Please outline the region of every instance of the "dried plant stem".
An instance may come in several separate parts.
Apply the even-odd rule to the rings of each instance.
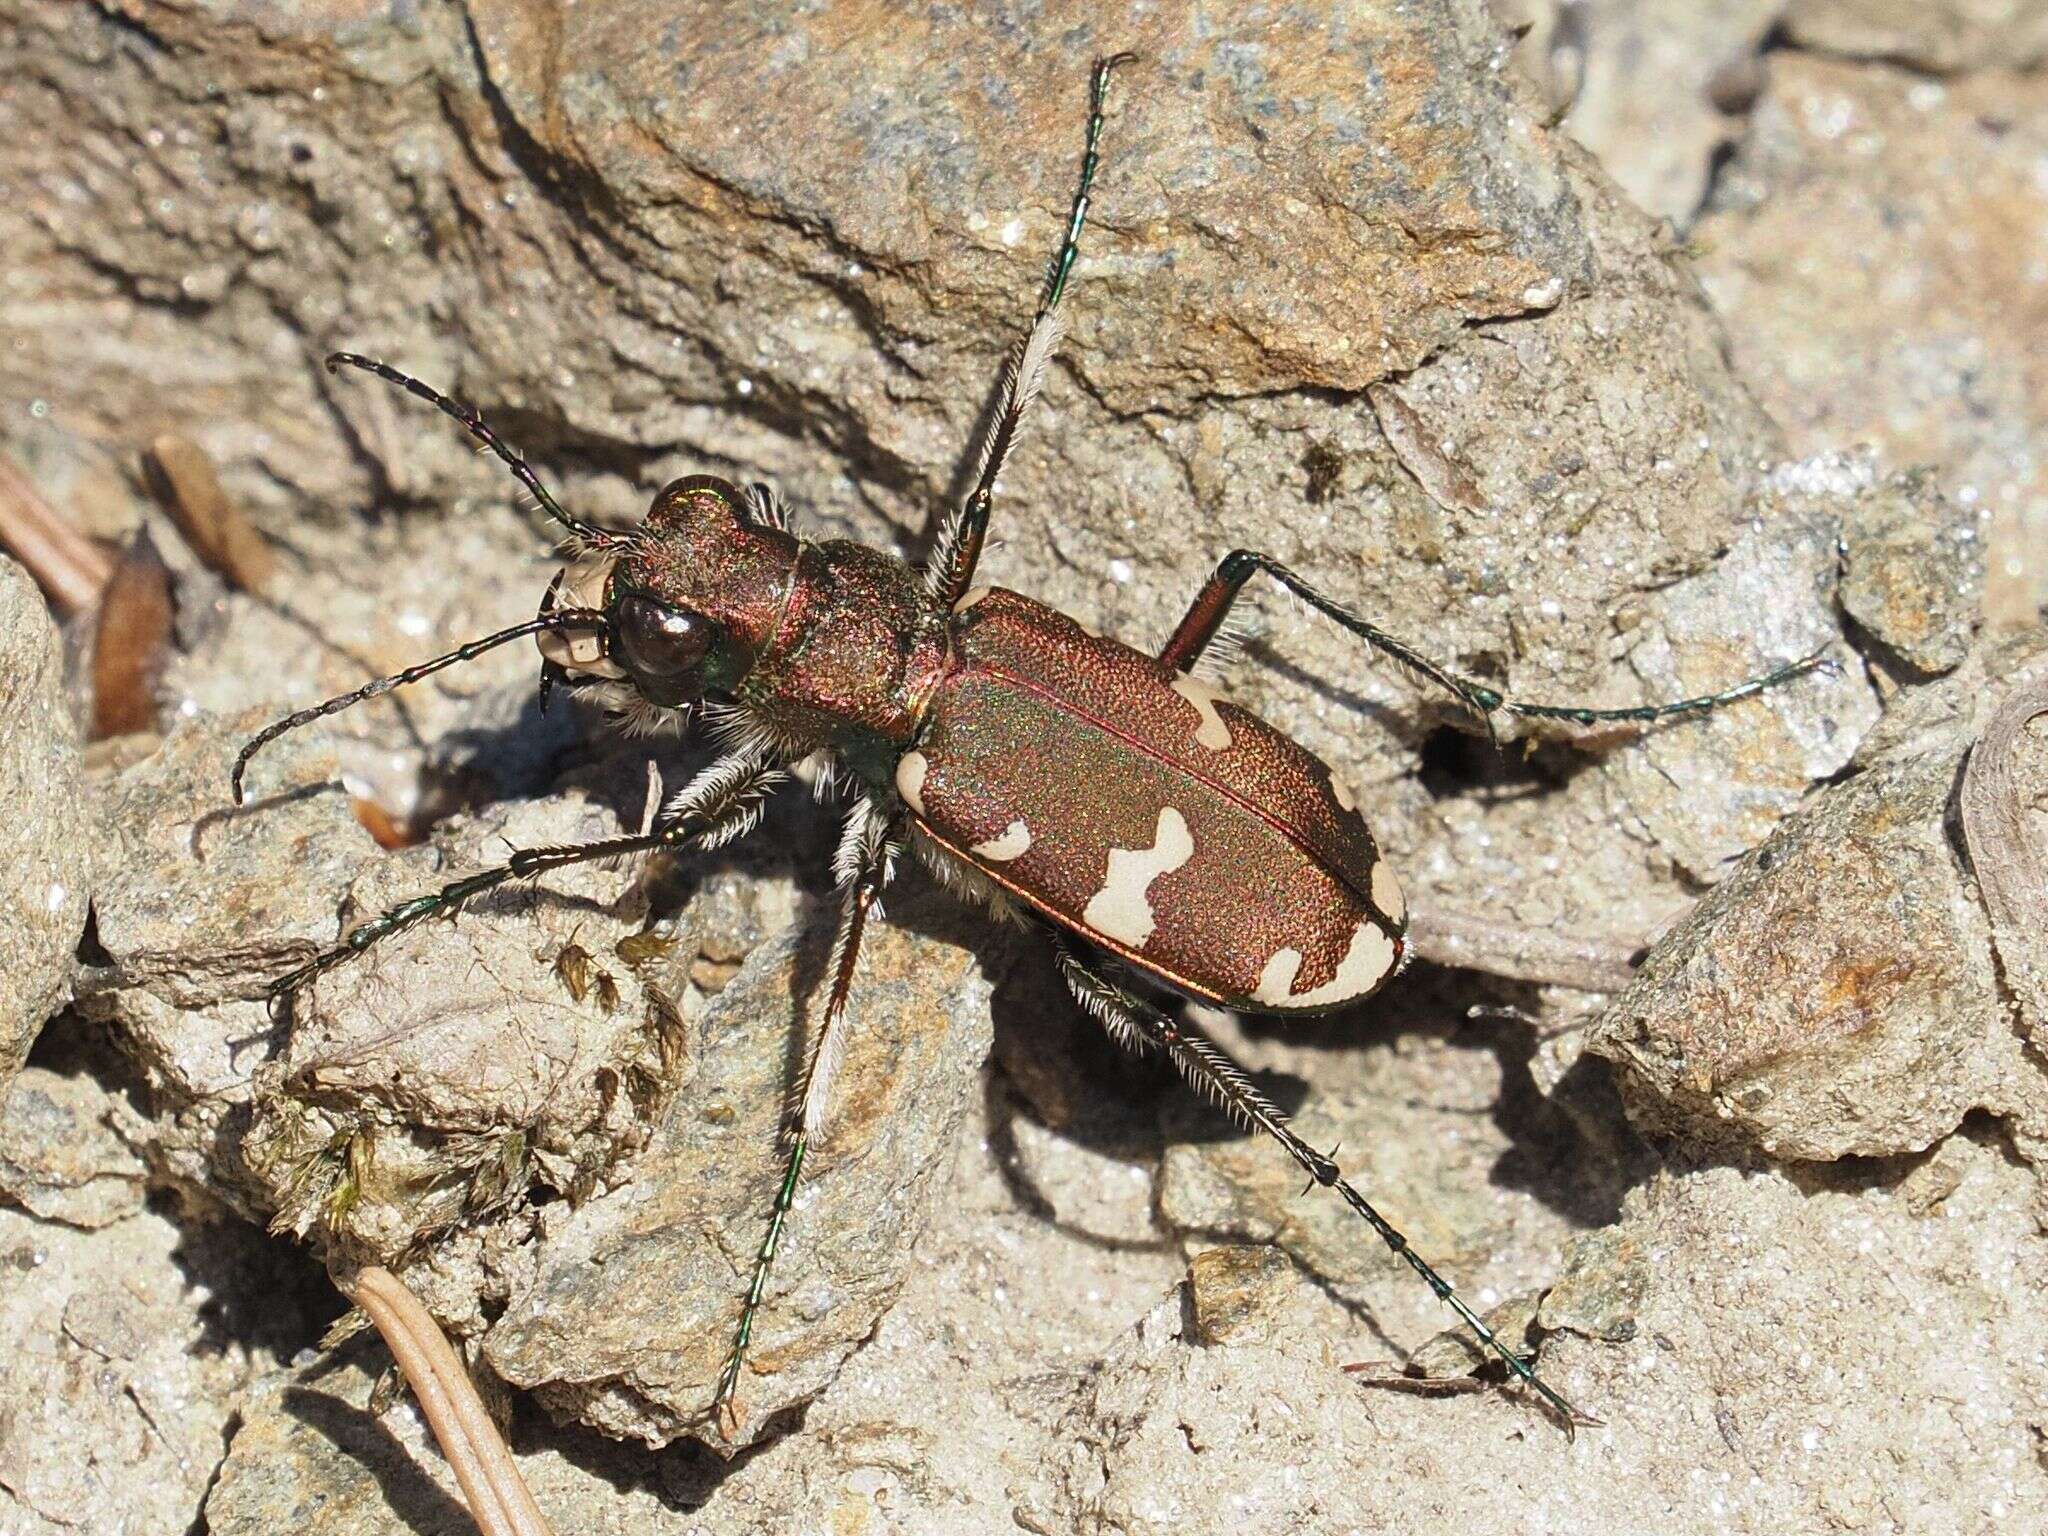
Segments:
[[[2019,786],[2016,765],[2029,721],[2048,712],[2048,671],[2025,680],[2010,692],[1971,750],[1959,798],[1965,836],[2008,985],[2030,1029],[2048,1029],[2048,850],[2028,825],[2028,808]]]
[[[426,1309],[392,1272],[373,1266],[357,1272],[344,1289],[378,1329],[404,1375],[460,1485],[471,1514],[483,1536],[553,1536],[552,1530],[530,1493],[504,1441],[458,1357]]]
[[[1408,936],[1410,951],[1418,960],[1441,966],[1471,970],[1523,981],[1563,986],[1589,992],[1616,993],[1627,987],[1634,976],[1633,958],[1649,941],[1606,936],[1559,933],[1496,919],[1434,909],[1414,914]]]
[[[196,443],[168,433],[154,440],[144,461],[157,499],[202,561],[243,591],[262,592],[270,581],[275,563],[271,550],[240,509],[225,493],[212,460]]]
[[[95,605],[113,570],[112,559],[50,508],[24,472],[8,457],[0,454],[0,542],[40,584],[63,618]]]

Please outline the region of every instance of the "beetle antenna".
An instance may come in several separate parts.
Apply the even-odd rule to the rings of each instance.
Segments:
[[[450,652],[285,717],[265,727],[241,749],[231,769],[231,790],[235,805],[244,803],[243,780],[250,759],[270,742],[291,730],[418,680],[440,670],[467,661],[495,647],[526,636],[566,629],[605,630],[607,618],[599,609],[562,608],[465,644]]]
[[[511,449],[483,420],[479,411],[447,396],[423,382],[376,359],[347,352],[335,352],[324,360],[328,371],[338,373],[343,366],[361,369],[400,387],[454,418],[483,446],[502,460],[522,486],[532,494],[548,515],[593,548],[609,547],[618,542],[619,535],[568,514],[553,498],[524,459]]]

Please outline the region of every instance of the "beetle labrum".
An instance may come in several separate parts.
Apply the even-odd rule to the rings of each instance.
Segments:
[[[1334,1191],[1567,1426],[1586,1422],[1455,1291],[1205,1035],[1139,991],[1134,976],[1216,1005],[1268,1015],[1317,1014],[1367,998],[1403,965],[1407,914],[1401,889],[1346,787],[1302,745],[1221,696],[1194,673],[1244,586],[1259,571],[1489,724],[1496,713],[1588,724],[1700,714],[1816,667],[1810,656],[1721,692],[1666,704],[1597,709],[1525,703],[1436,665],[1260,552],[1235,550],[1219,563],[1158,655],[1137,651],[1019,593],[973,584],[1000,476],[1055,350],[1097,166],[1115,56],[1095,65],[1078,188],[1030,330],[1007,367],[967,494],[922,570],[853,542],[802,540],[771,493],[696,474],[665,486],[638,527],[607,529],[570,515],[474,411],[379,361],[341,352],[327,364],[369,371],[454,416],[568,532],[572,555],[529,620],[275,722],[246,744],[232,771],[236,801],[249,760],[277,735],[527,635],[543,655],[541,687],[583,690],[632,723],[661,724],[702,705],[717,709],[727,749],[669,801],[646,835],[528,851],[379,915],[271,986],[277,998],[385,938],[507,882],[592,859],[719,847],[754,829],[765,796],[797,761],[827,754],[853,793],[835,863],[841,901],[824,1005],[792,1099],[785,1163],[714,1405],[730,1410],[809,1148],[824,1133],[863,930],[906,850],[953,886],[1045,932],[1073,996],[1125,1046],[1163,1051],[1192,1083],[1240,1122],[1272,1136],[1313,1181]],[[1076,805],[1074,785],[1116,786]]]

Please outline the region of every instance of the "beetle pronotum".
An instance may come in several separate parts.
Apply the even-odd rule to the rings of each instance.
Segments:
[[[1319,1013],[1365,999],[1401,967],[1407,950],[1405,898],[1347,790],[1315,756],[1193,675],[1246,582],[1261,572],[1488,723],[1496,713],[1590,724],[1699,714],[1812,669],[1811,656],[1724,691],[1671,703],[1610,710],[1526,703],[1440,667],[1258,551],[1234,550],[1219,563],[1157,656],[1123,645],[1024,595],[973,584],[1000,476],[1055,350],[1098,163],[1108,86],[1121,55],[1095,65],[1078,188],[1030,330],[1006,369],[969,490],[922,570],[853,542],[801,540],[770,492],[697,474],[665,486],[637,528],[610,530],[571,516],[473,410],[380,362],[343,352],[327,364],[371,371],[450,414],[499,458],[569,535],[572,557],[549,586],[537,617],[273,723],[245,746],[233,768],[236,801],[249,759],[277,735],[525,636],[537,638],[544,689],[568,684],[642,724],[711,704],[727,750],[672,798],[646,834],[530,851],[388,910],[271,986],[278,997],[383,939],[501,884],[571,864],[653,851],[715,848],[753,830],[765,796],[796,761],[825,755],[853,792],[835,863],[841,903],[824,1007],[792,1100],[785,1163],[713,1408],[730,1410],[808,1149],[825,1130],[832,1083],[850,1027],[847,1005],[865,925],[907,850],[957,888],[1045,931],[1073,996],[1125,1046],[1162,1050],[1194,1085],[1244,1124],[1270,1135],[1313,1180],[1337,1193],[1569,1427],[1582,1417],[1489,1329],[1448,1284],[1206,1036],[1135,989],[1132,973],[1196,999],[1261,1014]],[[1085,808],[1071,800],[1074,784],[1093,786]]]

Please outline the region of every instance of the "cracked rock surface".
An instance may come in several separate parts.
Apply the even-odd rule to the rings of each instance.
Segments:
[[[78,733],[63,692],[58,635],[34,583],[20,565],[0,554],[0,758],[0,867],[6,878],[0,885],[0,1093],[19,1069],[43,1023],[69,998],[74,948],[83,929],[93,855],[79,763]]]
[[[1965,828],[1980,742],[2041,666],[2038,93],[2028,19],[1999,5],[1348,2],[1251,16],[1080,6],[729,6],[706,28],[657,5],[468,0],[304,7],[16,2],[0,13],[1,447],[73,524],[118,539],[143,515],[138,449],[168,431],[201,445],[278,556],[273,590],[220,595],[166,669],[155,728],[61,772],[54,653],[30,586],[0,562],[0,636],[28,637],[0,759],[41,741],[46,802],[0,834],[94,844],[21,1025],[44,1036],[0,1111],[0,1303],[26,1347],[0,1366],[0,1528],[421,1533],[468,1529],[454,1487],[376,1341],[348,1334],[320,1266],[391,1265],[457,1338],[557,1529],[607,1532],[1321,1532],[1434,1522],[1492,1531],[2032,1529],[2048,1512],[2039,1167],[2048,1135],[2028,846],[2045,846],[2041,720],[2010,736],[1998,851]],[[807,532],[922,554],[1069,210],[1091,58],[1140,52],[1117,78],[1066,343],[1003,484],[983,576],[1155,647],[1226,549],[1259,547],[1442,663],[1529,698],[1613,707],[1713,692],[1808,655],[1825,665],[1715,715],[1641,731],[1502,720],[1500,752],[1439,693],[1255,584],[1229,694],[1290,731],[1352,784],[1416,911],[1463,938],[1356,1010],[1319,1021],[1203,1023],[1564,1395],[1607,1421],[1569,1442],[1484,1370],[1423,1285],[1338,1204],[1077,1013],[1040,947],[902,874],[854,995],[855,1043],[780,1249],[730,1438],[705,1418],[780,1175],[775,1131],[822,986],[837,809],[790,785],[753,838],[711,857],[564,869],[397,936],[271,1011],[265,985],[382,910],[529,848],[620,835],[709,758],[708,735],[623,739],[573,700],[539,713],[531,645],[511,645],[272,743],[232,809],[227,768],[262,722],[531,616],[559,559],[499,468],[431,409],[319,358],[369,351],[475,403],[579,514],[626,522],[676,473],[773,481]],[[1513,934],[1551,942],[1546,966],[1509,962]]]

